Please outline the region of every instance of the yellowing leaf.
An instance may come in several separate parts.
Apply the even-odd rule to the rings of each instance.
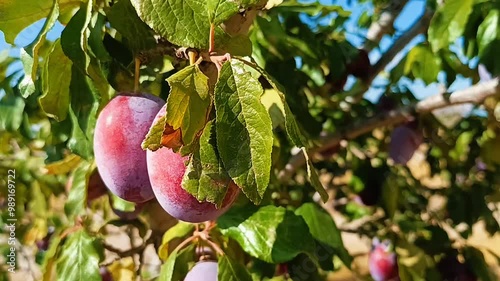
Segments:
[[[127,257],[116,261],[109,265],[108,269],[110,272],[112,276],[114,281],[122,281],[135,280],[136,278],[135,264],[133,258],[131,257]]]
[[[65,174],[73,170],[77,167],[80,162],[81,158],[77,155],[73,154],[70,154],[63,159],[49,164],[44,167],[43,171],[48,174]]]
[[[163,134],[164,138],[170,135],[174,136],[165,138],[167,142],[175,141],[181,137],[183,145],[188,145],[192,143],[203,128],[207,120],[208,111],[211,104],[211,98],[209,93],[208,78],[201,71],[197,65],[193,65],[185,68],[168,78],[167,80],[171,88],[167,101],[166,112],[166,124],[172,128],[164,127],[169,130]],[[162,143],[165,141],[162,138]]]

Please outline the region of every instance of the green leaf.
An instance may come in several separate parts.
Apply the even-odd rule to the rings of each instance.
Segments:
[[[140,18],[146,23],[155,31],[170,42],[176,45],[195,48],[208,49],[209,45],[209,41],[210,27],[211,23],[215,23],[215,34],[216,50],[221,53],[228,52],[237,55],[249,55],[247,47],[231,43],[232,38],[222,30],[218,24],[232,15],[237,13],[239,9],[247,7],[258,1],[228,1],[214,0],[208,1],[186,0],[130,0]],[[236,40],[242,40],[238,37],[235,37]]]
[[[398,258],[397,260],[399,269],[401,270],[400,276],[405,277],[401,279],[403,280],[426,281],[425,277],[427,269],[434,267],[433,259],[426,255],[424,251],[420,248],[409,242],[405,240],[398,240],[395,251],[396,251]]]
[[[387,217],[392,219],[396,213],[399,203],[401,199],[400,195],[401,193],[400,189],[400,185],[398,184],[399,178],[393,174],[389,174],[388,179],[383,183],[382,188],[381,194],[382,198],[382,206],[385,212]]]
[[[344,246],[340,232],[331,216],[318,208],[314,203],[305,203],[295,211],[295,214],[302,217],[308,226],[311,234],[315,239],[327,245],[332,247],[345,265],[350,268],[353,259]]]
[[[234,1],[222,0],[207,0],[206,3],[209,22],[218,25],[222,23],[229,18],[234,15],[240,12],[241,9],[245,9],[251,6],[258,6],[263,7],[266,1],[260,0],[238,0]]]
[[[87,74],[87,69],[90,63],[90,58],[87,52],[87,41],[89,37],[89,32],[88,27],[91,19],[92,11],[92,6],[93,0],[88,0],[87,3],[82,3],[80,8],[67,25],[62,32],[60,41],[65,55],[78,67]]]
[[[263,94],[261,98],[262,103],[268,111],[272,121],[273,129],[275,129],[281,125],[285,124],[285,117],[284,111],[285,113],[284,105],[281,98],[279,94],[276,90],[272,89],[266,89]]]
[[[2,0],[0,3],[0,9],[1,13],[0,20],[0,28],[4,33],[6,42],[12,44],[13,44],[16,37],[23,29],[38,20],[48,16],[51,12],[54,0],[30,0],[29,5],[22,1],[14,0]],[[63,11],[68,11],[75,7],[75,5],[79,5],[80,1],[70,0],[59,0],[59,5]]]
[[[57,280],[66,281],[78,281],[83,280],[94,281],[102,281],[99,271],[99,263],[100,259],[103,255],[103,249],[101,241],[91,236],[84,230],[79,230],[68,237],[61,250],[56,266]]]
[[[54,45],[45,63],[42,75],[42,89],[43,95],[39,98],[39,102],[42,109],[48,116],[60,122],[64,120],[67,116],[70,97],[69,88],[71,80],[68,78],[68,74],[71,73],[72,63],[64,54],[59,40],[54,43]]]
[[[252,278],[246,268],[241,264],[233,260],[225,254],[218,259],[218,280],[231,281],[252,281]]]
[[[160,118],[151,126],[142,143],[141,142],[141,146],[144,150],[148,149],[152,151],[155,151],[162,147],[162,146],[161,142],[165,127],[166,121],[166,114]],[[160,110],[164,110],[163,108]]]
[[[24,72],[24,76],[22,80],[19,84],[19,89],[23,98],[26,98],[35,92],[36,88],[33,80],[31,72],[34,62],[33,58],[26,52],[24,48],[21,48],[20,53],[20,58],[23,65]],[[35,74],[36,76],[36,71]]]
[[[296,147],[300,147],[306,160],[306,164],[308,179],[315,190],[320,194],[321,198],[325,203],[328,199],[328,195],[323,186],[319,180],[317,173],[313,165],[305,148],[307,141],[301,131],[291,110],[286,101],[284,87],[271,76],[262,68],[255,64],[239,58],[235,58],[259,72],[270,84],[278,94],[281,100],[281,104],[276,107],[283,110],[282,114],[285,120],[285,125],[288,137]],[[276,104],[280,101],[275,100]]]
[[[246,71],[242,62],[234,60],[223,65],[219,75],[219,79],[215,87],[216,128],[217,138],[217,147],[226,170],[235,183],[241,188],[243,192],[253,203],[258,204],[261,200],[270,180],[271,158],[273,139],[271,118],[260,100],[263,90],[259,81]]]
[[[483,281],[490,281],[498,280],[498,276],[495,276],[494,272],[490,270],[488,265],[485,260],[483,253],[479,250],[473,247],[464,247],[463,251],[464,257],[466,261],[470,266],[472,270],[479,279]]]
[[[440,57],[435,55],[428,47],[423,45],[419,45],[410,50],[411,51],[407,54],[406,63],[404,69],[404,73],[407,75],[412,73],[413,77],[422,79],[427,85],[437,81],[437,76],[441,70],[441,61]]]
[[[115,3],[107,14],[110,23],[125,39],[125,43],[134,53],[154,47],[157,41],[153,38],[154,32],[140,19],[130,1],[131,0],[120,0],[119,2]]]
[[[323,4],[318,1],[311,3],[297,3],[297,1],[291,1],[289,2],[285,2],[276,7],[271,11],[276,12],[281,12],[285,13],[289,12],[304,13],[308,14],[310,16],[316,16],[319,14],[322,16],[326,16],[334,13],[342,17],[349,17],[352,12],[344,10],[342,6],[338,5],[327,5]]]
[[[190,145],[195,139],[197,135],[204,127],[207,120],[209,108],[211,104],[211,98],[209,92],[208,77],[204,75],[196,64],[186,67],[167,79],[170,86],[170,93],[167,100],[166,113],[166,123],[176,130],[180,129],[183,143],[185,145]]]
[[[461,133],[458,137],[456,141],[455,146],[449,153],[450,157],[456,161],[466,161],[469,155],[470,147],[469,147],[471,143],[474,139],[475,133],[474,131],[466,131]]]
[[[319,193],[323,202],[327,201],[329,197],[328,194],[319,179],[319,177],[307,152],[305,148],[306,147],[301,147],[301,149],[306,160],[306,168],[308,179],[311,184],[315,190]]]
[[[496,9],[492,9],[478,28],[477,35],[477,40],[479,47],[479,56],[481,57],[492,42],[496,40],[500,40],[500,10]]]
[[[315,242],[311,234],[307,225],[301,217],[296,215],[282,207],[268,205],[256,210],[252,207],[232,208],[226,213],[218,219],[218,225],[221,230],[222,234],[227,236],[237,241],[244,251],[254,257],[270,263],[281,263],[286,262],[292,259],[300,253],[305,253],[312,256],[315,249]]]
[[[105,30],[105,26],[107,22],[106,20],[106,16],[98,12],[94,12],[89,25],[90,31],[88,42],[89,50],[92,52],[93,56],[99,60],[99,62],[107,62],[111,61],[111,57],[106,48],[103,41],[106,33]]]
[[[431,21],[428,33],[429,41],[432,47],[433,52],[437,53],[440,50],[446,48],[463,34],[466,25],[473,6],[475,2],[474,0],[450,0],[444,2],[444,5],[440,6]]]
[[[191,233],[195,230],[195,225],[191,223],[181,222],[183,221],[178,221],[178,223],[169,229],[165,232],[162,239],[162,243],[159,248],[158,251],[159,256],[162,260],[166,260],[169,255],[168,250],[169,244],[173,239],[177,238],[181,238],[186,236]]]
[[[31,53],[32,58],[33,56],[33,62],[32,66],[30,70],[25,69],[25,74],[27,77],[29,72],[30,73],[29,77],[37,77],[38,64],[39,60],[39,56],[38,54],[40,49],[43,45],[47,34],[56,22],[59,15],[59,5],[57,0],[53,0],[52,8],[40,32],[33,42],[29,45],[32,46]]]
[[[184,278],[188,271],[188,266],[189,262],[193,261],[195,257],[195,246],[196,245],[192,244],[180,250],[176,249],[172,252],[165,263],[161,267],[160,275],[158,280],[167,281],[180,281]]]
[[[186,169],[182,182],[182,187],[201,202],[206,201],[213,203],[220,209],[228,188],[231,183],[231,179],[227,173],[219,156],[216,141],[216,128],[213,121],[208,122],[201,136],[199,143],[199,150],[195,150]]]
[[[69,192],[67,200],[64,207],[65,212],[67,216],[71,219],[79,215],[84,211],[86,207],[86,203],[88,179],[88,173],[90,168],[90,164],[86,162],[82,162],[76,170],[75,169],[72,175],[73,177],[71,188]]]
[[[57,235],[60,233],[56,233],[52,239],[50,241],[50,245],[46,252],[41,266],[42,270],[42,281],[51,281],[55,279],[54,272],[55,274],[55,268],[57,259],[57,255],[61,241],[60,235]]]
[[[111,193],[108,195],[111,197],[111,201],[112,207],[116,210],[124,212],[131,212],[135,211],[136,207],[136,203],[131,202],[123,199]]]
[[[18,130],[21,125],[23,116],[22,114],[25,107],[25,103],[23,99],[19,97],[11,96],[13,95],[9,95],[3,97],[0,101],[0,131],[11,131],[13,132]]]
[[[477,42],[479,50],[479,56],[480,62],[484,64],[489,71],[490,71],[492,75],[496,75],[500,74],[500,56],[498,56],[498,49],[500,46],[500,11],[497,9],[491,9],[486,17],[477,30]]]
[[[259,72],[270,84],[277,92],[281,100],[281,104],[277,107],[283,110],[282,113],[285,119],[285,125],[288,136],[292,143],[298,147],[306,146],[307,141],[303,135],[290,108],[287,103],[285,97],[285,88],[277,81],[262,68],[256,64],[247,61],[239,58],[235,58]]]
[[[97,112],[99,105],[97,94],[97,90],[93,87],[92,80],[82,73],[77,67],[73,66],[72,71],[70,90],[71,94],[71,105],[69,109],[70,117],[72,124],[72,129],[70,138],[68,142],[68,147],[73,152],[88,160],[93,159],[93,140],[94,130],[97,119]]]

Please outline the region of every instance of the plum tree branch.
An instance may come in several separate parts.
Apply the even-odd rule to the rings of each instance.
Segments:
[[[427,9],[411,28],[398,38],[386,52],[382,56],[372,68],[371,74],[369,79],[366,84],[369,85],[378,74],[385,69],[386,66],[395,58],[398,53],[402,51],[404,47],[408,44],[418,35],[426,32],[429,26],[432,17],[434,12],[428,9]]]
[[[395,20],[399,15],[406,4],[407,4],[408,0],[395,0],[390,2],[389,6],[380,14],[379,19],[371,24],[367,32],[366,41],[362,47],[362,49],[365,49],[366,51],[370,51],[378,45],[383,36],[393,30],[393,24]]]
[[[353,139],[370,132],[376,128],[397,125],[413,119],[416,113],[428,113],[440,108],[459,104],[468,103],[479,104],[483,102],[486,98],[500,94],[500,79],[498,77],[490,81],[474,85],[465,89],[456,91],[448,95],[447,93],[439,93],[423,100],[411,106],[406,107],[381,113],[369,119],[354,125],[346,127],[335,134],[324,137],[320,139],[320,145],[310,150],[313,161],[318,159],[317,154],[333,148],[339,145],[342,140],[348,140]],[[284,169],[279,173],[278,178],[282,183],[288,182],[295,173],[297,169],[305,164],[305,158],[301,151],[291,157]]]
[[[360,99],[362,96],[369,88],[374,79],[379,75],[396,56],[397,54],[403,50],[406,45],[418,35],[426,32],[428,28],[434,12],[429,9],[426,9],[422,16],[413,24],[411,28],[407,30],[404,34],[397,38],[390,48],[385,52],[377,62],[373,65],[369,75],[364,79],[357,82],[345,95],[349,97],[353,97],[355,99]]]

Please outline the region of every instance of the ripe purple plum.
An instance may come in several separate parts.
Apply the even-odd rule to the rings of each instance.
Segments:
[[[373,238],[372,247],[371,251],[369,255],[369,270],[372,277],[375,281],[392,281],[399,280],[397,261],[397,257],[395,253],[390,250],[391,244],[390,240],[385,240],[381,242],[377,238]]]
[[[218,263],[215,261],[202,261],[197,263],[196,263],[193,268],[189,271],[184,280],[185,281],[197,281],[201,280],[208,281],[214,281],[218,280]]]
[[[419,132],[412,128],[408,126],[399,126],[393,130],[391,136],[391,140],[389,148],[389,156],[393,159],[395,163],[400,164],[406,165],[420,145],[423,141],[423,137]]]
[[[102,179],[109,190],[119,197],[130,202],[141,203],[152,199],[154,195],[148,177],[146,161],[146,152],[140,147],[156,114],[165,103],[162,99],[150,94],[133,95],[125,93],[121,93],[110,101],[104,108],[97,119],[94,138],[95,161]]]
[[[193,196],[183,189],[181,185],[189,157],[187,156],[183,157],[179,154],[166,147],[163,147],[155,151],[147,150],[147,163],[149,176],[153,191],[160,205],[172,216],[180,220],[193,223],[197,223],[216,219],[226,211],[227,211],[239,194],[239,188],[232,180],[229,184],[227,191],[220,208],[216,208],[215,204],[208,202],[200,202]],[[155,121],[159,119],[167,113],[163,108],[156,117]]]

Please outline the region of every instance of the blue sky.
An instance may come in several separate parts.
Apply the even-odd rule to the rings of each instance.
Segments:
[[[329,4],[333,3],[342,6],[346,10],[351,11],[352,15],[350,19],[347,23],[347,39],[356,46],[360,46],[363,42],[362,36],[367,32],[357,28],[357,20],[362,13],[367,10],[372,10],[371,3],[358,3],[357,1],[341,0],[337,1],[325,0],[321,0],[322,3]],[[4,34],[0,31],[0,52],[9,49],[12,56],[19,57],[20,49],[34,40],[43,25],[44,20],[40,20],[24,30],[17,36],[14,47],[5,42]],[[395,28],[400,33],[408,29],[423,13],[426,2],[423,0],[411,0],[406,6],[395,22]],[[408,80],[403,83],[410,88],[417,98],[421,99],[439,92],[437,82],[427,86],[421,81],[412,81]],[[370,59],[373,64],[380,58],[381,54],[387,50],[391,45],[393,41],[390,36],[384,36],[378,49],[373,50],[370,54]],[[424,36],[420,35],[413,40],[395,59],[388,67],[388,69],[392,68],[404,55],[409,50],[417,44],[424,41]],[[53,40],[60,36],[63,26],[58,23],[47,35],[48,40]],[[383,90],[371,88],[365,95],[366,98],[373,101],[378,99]],[[470,79],[458,79],[451,87],[452,90],[464,88],[471,84]],[[8,70],[8,74],[16,70],[21,69],[21,64],[17,63],[12,65]],[[380,84],[384,84],[384,79],[378,78],[374,81],[374,85]],[[444,81],[444,76],[440,75],[439,79]],[[329,18],[324,21],[329,23]],[[352,79],[347,83],[353,83]]]

